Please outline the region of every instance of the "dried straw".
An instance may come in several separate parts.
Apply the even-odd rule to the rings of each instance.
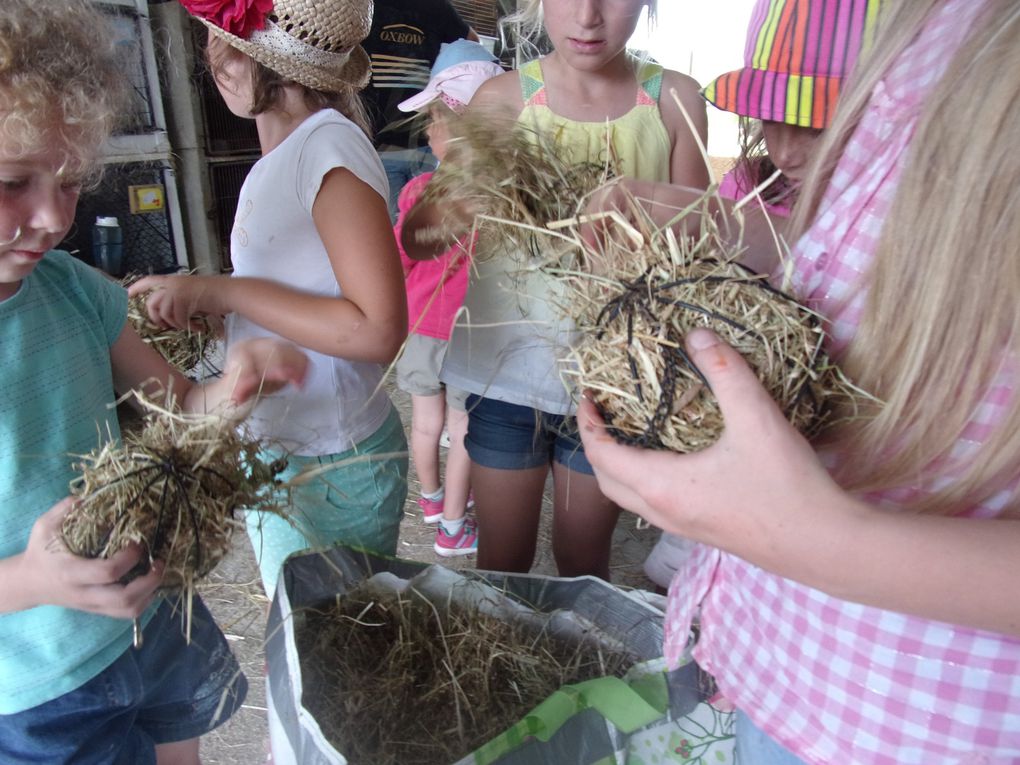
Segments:
[[[295,628],[305,690],[303,701],[329,739],[352,765],[432,765],[455,762],[510,727],[561,686],[607,675],[622,676],[635,661],[632,657],[603,650],[593,643],[571,643],[525,621],[505,620],[453,602],[434,603],[393,593],[390,600],[355,588],[329,608],[303,612]]]
[[[128,301],[128,320],[141,339],[160,353],[170,365],[184,373],[190,372],[208,359],[212,343],[211,327],[203,317],[195,317],[205,327],[201,332],[189,328],[180,330],[161,327],[150,321],[146,308],[147,293],[130,297]],[[142,277],[138,275],[129,275],[121,281],[125,288]]]
[[[540,270],[550,281],[549,296],[558,301],[560,314],[577,326],[579,341],[563,371],[582,389],[590,389],[613,434],[623,442],[684,452],[700,451],[716,441],[724,428],[721,412],[702,375],[684,352],[684,336],[695,327],[709,327],[741,352],[792,424],[807,434],[816,433],[838,407],[841,417],[854,416],[868,395],[854,388],[828,360],[823,349],[825,334],[819,317],[739,264],[743,216],[738,208],[729,218],[715,214],[714,193],[708,192],[664,226],[657,226],[633,196],[624,207],[627,214],[607,213],[610,234],[595,245],[581,237],[581,224],[592,220],[587,211],[590,200],[615,173],[615,160],[607,150],[605,165],[573,164],[556,148],[554,139],[484,114],[451,122],[453,157],[442,165],[426,189],[425,198],[461,211],[473,210],[480,239],[475,259],[509,252],[520,274]],[[672,226],[681,222],[687,233],[676,235]]]
[[[523,253],[529,258],[544,260],[555,259],[557,250],[565,249],[563,240],[545,227],[546,222],[575,217],[582,211],[585,195],[601,186],[616,175],[615,161],[608,155],[603,163],[572,162],[548,135],[486,111],[447,121],[450,137],[448,155],[426,187],[422,200],[452,209],[471,211],[480,242],[473,257],[483,259],[505,250]],[[449,238],[444,231],[421,231],[422,240],[438,238],[443,241]]]
[[[235,511],[245,507],[278,512],[273,500],[274,477],[284,466],[258,460],[259,443],[238,433],[234,424],[216,415],[187,415],[162,409],[136,394],[146,409],[144,428],[124,434],[122,445],[112,441],[82,458],[79,478],[72,484],[72,492],[80,500],[67,515],[62,526],[63,541],[72,553],[91,558],[108,558],[131,543],[140,543],[148,555],[129,577],[145,574],[153,560],[165,561],[164,588],[190,591],[194,583],[207,575],[229,551],[232,532],[242,524]]]
[[[582,240],[573,227],[576,245],[583,253],[584,269],[554,273],[567,287],[562,310],[576,321],[582,339],[571,354],[576,366],[567,371],[581,388],[590,390],[612,433],[623,442],[682,452],[696,452],[716,442],[723,429],[722,413],[704,378],[684,350],[684,338],[693,328],[708,327],[741,352],[793,426],[810,435],[821,427],[837,403],[854,411],[865,395],[853,387],[829,361],[823,349],[825,334],[819,317],[736,262],[742,247],[731,244],[732,231],[741,229],[741,216],[727,220],[707,214],[713,198],[708,193],[677,217],[697,216],[697,235],[677,236],[670,227],[656,228],[632,197],[628,219],[616,214],[615,221],[627,234],[607,237],[595,247]],[[725,237],[719,226],[729,226]]]

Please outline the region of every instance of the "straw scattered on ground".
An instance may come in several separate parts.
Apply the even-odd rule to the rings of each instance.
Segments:
[[[326,609],[302,611],[295,629],[304,682],[304,702],[336,749],[353,765],[444,765],[457,761],[510,727],[561,686],[607,675],[622,676],[634,659],[587,644],[570,643],[524,622],[516,623],[448,602],[434,604],[425,600],[395,594],[388,600],[353,590]]]

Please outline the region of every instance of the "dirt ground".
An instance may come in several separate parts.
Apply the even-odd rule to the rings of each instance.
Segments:
[[[214,573],[202,590],[203,597],[231,643],[249,681],[249,693],[243,708],[226,723],[203,739],[201,753],[205,765],[253,765],[266,761],[269,749],[265,699],[263,639],[269,602],[264,593],[247,535],[237,534],[233,551]],[[624,512],[615,532],[611,565],[612,583],[623,586],[649,589],[654,587],[643,574],[642,563],[657,539],[658,532],[651,528],[637,529],[636,516]],[[418,485],[412,462],[408,498],[402,523],[398,552],[399,557],[458,568],[473,566],[474,556],[451,559],[440,558],[433,551],[434,528],[422,524],[415,500],[418,495]],[[550,498],[547,488],[539,546],[532,572],[552,575],[556,573],[549,543]],[[390,393],[407,427],[409,421],[409,398],[393,388]]]

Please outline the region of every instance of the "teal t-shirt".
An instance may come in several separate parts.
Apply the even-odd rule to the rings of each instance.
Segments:
[[[127,299],[124,289],[64,252],[49,251],[13,297],[0,303],[0,558],[23,552],[35,519],[68,494],[76,457],[94,450],[103,441],[119,437],[109,351],[126,323]],[[31,708],[79,687],[113,662],[132,642],[131,622],[50,606],[0,615],[0,713],[8,714]]]

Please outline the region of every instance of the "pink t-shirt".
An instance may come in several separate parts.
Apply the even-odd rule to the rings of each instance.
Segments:
[[[1020,763],[1020,640],[1000,634],[916,617],[845,601],[763,570],[714,548],[699,546],[672,583],[666,621],[666,659],[674,664],[682,658],[692,618],[700,606],[701,635],[693,656],[716,677],[722,692],[769,734],[807,762],[885,765],[964,763]],[[863,300],[861,285],[896,188],[924,100],[942,74],[984,3],[973,0],[948,0],[877,87],[862,120],[838,166],[814,224],[794,250],[793,292],[832,321],[833,351],[845,347],[859,322]],[[965,457],[975,450],[1016,390],[1016,365],[1008,363],[990,387],[955,455]],[[918,484],[869,498],[893,510],[906,499],[953,480],[952,470],[922,477]],[[994,517],[1001,513],[1010,495],[1004,491],[966,513],[972,517]],[[1003,597],[1013,596],[1017,587],[1004,581]]]
[[[455,316],[463,303],[467,288],[469,255],[461,245],[456,245],[433,260],[415,261],[408,257],[401,243],[401,230],[407,214],[421,196],[433,173],[425,173],[410,180],[401,191],[398,198],[398,219],[395,226],[395,234],[405,274],[410,333],[449,340]]]

